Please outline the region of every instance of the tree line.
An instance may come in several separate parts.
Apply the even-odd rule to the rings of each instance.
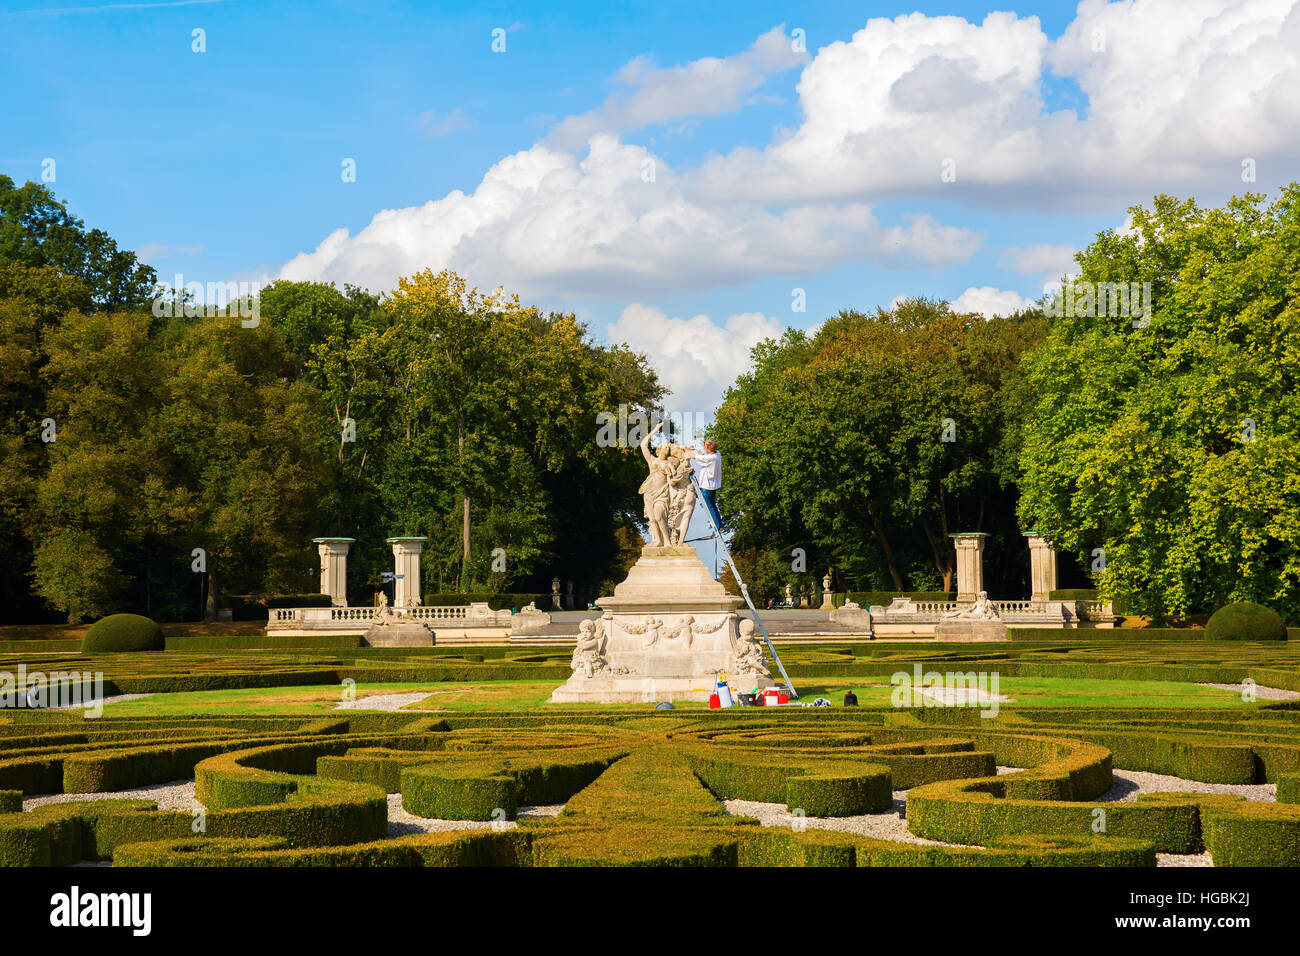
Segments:
[[[987,532],[985,579],[990,594],[1011,599],[1029,596],[1027,532],[1045,535],[1062,555],[1061,587],[1094,587],[1132,612],[1163,619],[1207,612],[1232,601],[1254,600],[1300,621],[1300,185],[1290,184],[1270,203],[1261,194],[1236,197],[1217,210],[1165,195],[1131,210],[1131,229],[1103,231],[1077,258],[1078,273],[1063,278],[1062,292],[1003,320],[954,314],[945,302],[913,298],[871,313],[844,309],[810,335],[794,330],[754,348],[752,369],[729,388],[713,429],[726,456],[725,508],[741,573],[758,593],[778,593],[787,582],[811,583],[833,565],[837,590],[951,590],[954,558],[950,532]],[[792,571],[795,548],[803,549],[807,574]]]
[[[382,296],[347,285],[277,282],[259,293],[259,321],[154,308],[155,272],[99,230],[87,230],[46,187],[0,179],[0,619],[16,622],[136,610],[161,619],[213,615],[221,595],[315,592],[318,564],[311,537],[355,537],[348,570],[354,601],[367,603],[392,559],[386,536],[426,535],[423,591],[549,592],[551,575],[576,582],[583,601],[609,592],[641,546],[640,454],[596,442],[600,412],[658,406],[666,393],[643,354],[597,342],[573,314],[543,313],[501,290],[481,293],[452,272],[419,272]],[[723,504],[738,564],[755,594],[781,595],[786,583],[812,584],[832,567],[835,590],[950,591],[956,583],[951,533],[986,531],[985,585],[997,598],[1028,596],[1027,531],[1046,535],[1062,554],[1062,587],[1094,586],[1133,612],[1173,618],[1248,599],[1300,618],[1300,186],[1292,183],[1273,201],[1247,194],[1213,210],[1165,195],[1132,210],[1130,230],[1100,232],[1059,295],[1001,320],[954,313],[946,302],[917,297],[871,311],[844,309],[810,333],[792,329],[755,347],[751,369],[729,387],[711,432],[725,453]],[[1142,288],[1150,295],[1117,297],[1101,290]]]
[[[214,614],[222,595],[317,592],[316,536],[355,537],[348,568],[353,600],[368,603],[393,559],[387,536],[427,535],[424,591],[549,592],[553,573],[591,595],[621,576],[637,537],[639,455],[623,448],[593,454],[596,413],[622,404],[658,405],[664,391],[644,357],[623,347],[599,345],[574,315],[540,312],[503,293],[480,293],[455,274],[422,272],[382,298],[354,287],[278,282],[260,292],[257,321],[152,308],[155,273],[100,233],[86,230],[45,187],[0,179],[0,521],[0,615],[12,622],[39,620],[53,612],[75,621],[129,608],[164,620]]]

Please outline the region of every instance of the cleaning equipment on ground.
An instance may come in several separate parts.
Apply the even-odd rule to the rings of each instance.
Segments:
[[[727,682],[725,672],[720,672],[720,677],[717,682],[716,687],[716,695],[719,701],[719,707],[726,708],[733,706],[733,701],[730,689]]]

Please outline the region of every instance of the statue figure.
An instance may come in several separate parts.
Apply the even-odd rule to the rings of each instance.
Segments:
[[[645,514],[652,538],[651,545],[657,547],[666,547],[672,542],[669,527],[669,518],[671,498],[669,476],[671,446],[666,442],[660,445],[652,455],[649,446],[651,437],[663,427],[662,421],[641,440],[640,447],[650,472],[638,490],[643,496]]]
[[[652,453],[649,446],[651,438],[663,427],[662,421],[642,439],[640,447],[650,473],[639,489],[644,501],[644,509],[652,540],[651,545],[657,547],[677,546],[685,543],[688,527],[694,510],[696,495],[692,482],[691,457],[685,447],[669,442],[662,442]]]
[[[988,598],[987,591],[980,590],[976,599],[969,608],[954,610],[943,615],[943,620],[1000,620],[1000,615],[995,605]]]
[[[680,545],[685,541],[689,524],[695,507],[696,493],[691,480],[692,472],[691,459],[684,449],[673,444],[671,462],[667,475],[670,492],[669,527],[672,545]]]
[[[379,594],[378,601],[372,619],[372,623],[376,625],[387,625],[392,623],[396,620],[397,616],[390,608],[386,592],[382,591]]]
[[[762,646],[754,635],[754,622],[746,617],[739,622],[739,636],[736,642],[735,651],[736,664],[735,669],[737,676],[750,676],[769,678],[771,674],[766,662]]]
[[[589,679],[607,666],[604,657],[605,634],[603,622],[586,619],[580,622],[580,631],[576,648],[570,662],[575,674]]]

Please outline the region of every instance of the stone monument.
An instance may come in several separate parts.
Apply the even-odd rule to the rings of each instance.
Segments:
[[[987,591],[980,590],[971,606],[946,613],[935,627],[935,639],[955,641],[1004,641],[1008,640],[1006,624],[1001,620],[997,607],[988,599]]]
[[[381,592],[370,626],[362,636],[364,646],[389,647],[426,647],[435,645],[435,634],[426,623],[404,615],[396,614],[390,607],[386,593]]]
[[[519,613],[511,616],[511,634],[526,634],[535,633],[545,630],[552,622],[551,615],[538,609],[534,601],[520,609]]]
[[[728,594],[684,539],[694,505],[689,453],[676,444],[662,442],[652,454],[649,443],[662,424],[642,440],[641,449],[650,473],[640,490],[652,539],[613,595],[596,600],[603,617],[583,620],[572,660],[573,675],[550,696],[551,703],[583,702],[606,703],[707,700],[719,671],[724,671],[732,687],[743,690],[772,681],[762,645],[754,635],[754,623],[737,613],[744,600]]]

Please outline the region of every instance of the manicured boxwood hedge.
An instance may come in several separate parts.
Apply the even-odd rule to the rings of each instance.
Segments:
[[[1300,804],[1300,773],[1279,774],[1276,781],[1276,799],[1278,803],[1295,804]]]
[[[1048,628],[1008,627],[1008,638],[1013,641],[1123,641],[1128,642],[1157,641],[1206,641],[1206,631],[1202,628],[1120,628],[1083,627],[1077,628]]]
[[[400,778],[403,807],[415,815],[437,819],[491,821],[516,819],[518,806],[562,803],[591,783],[626,753],[618,751],[597,753],[561,751],[510,758],[493,755],[437,762],[402,768]]]
[[[1222,607],[1215,611],[1208,620],[1205,629],[1207,640],[1274,641],[1287,641],[1287,629],[1278,613],[1262,605],[1250,602],[1240,602]]]
[[[438,715],[340,713],[323,717],[83,718],[65,713],[17,712],[0,715],[0,790],[71,784],[121,788],[195,772],[197,797],[207,806],[206,833],[194,834],[191,814],[156,811],[149,802],[112,800],[54,804],[20,814],[19,793],[0,793],[0,864],[49,866],[112,857],[118,865],[894,865],[898,866],[1153,865],[1155,850],[1190,853],[1208,847],[1218,865],[1296,865],[1300,805],[1285,803],[1300,774],[1300,708],[1263,703],[1248,709],[1094,708],[1008,708],[994,720],[981,719],[975,709],[813,711],[473,713]],[[908,824],[913,833],[958,846],[904,844],[798,825],[766,827],[726,812],[717,796],[773,801],[813,817],[887,806],[891,787],[908,788]],[[1279,805],[1204,794],[1155,794],[1131,803],[1091,803],[1111,785],[1111,763],[1208,780],[1279,783]],[[396,785],[410,810],[425,797],[451,808],[435,814],[487,820],[510,804],[565,803],[559,817],[521,820],[519,826],[386,839],[387,799]],[[995,777],[993,763],[1027,769]]]
[[[1289,804],[1272,804],[1244,802],[1234,805],[1206,805],[1201,813],[1205,848],[1209,851],[1216,866],[1300,866],[1300,806]]]
[[[87,654],[100,653],[114,653],[164,650],[165,640],[160,626],[150,618],[134,614],[114,614],[101,619],[90,627],[82,640],[82,652]]]

